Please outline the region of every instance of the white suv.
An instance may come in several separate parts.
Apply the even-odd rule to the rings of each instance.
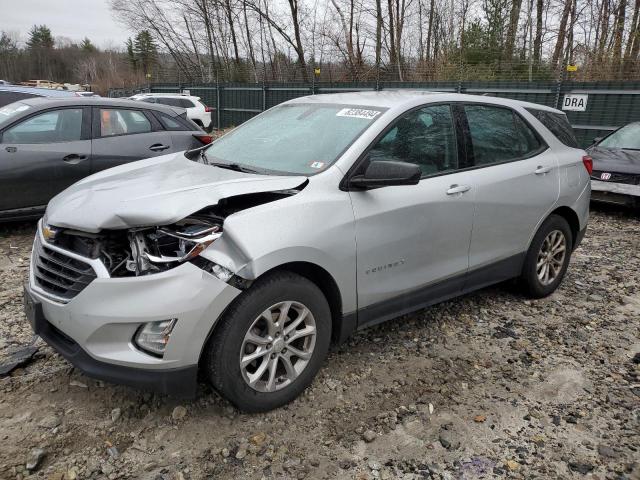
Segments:
[[[211,116],[213,109],[207,106],[201,101],[200,97],[176,93],[145,93],[134,95],[129,99],[151,103],[157,103],[174,107],[184,108],[187,112],[187,117],[201,127],[207,131],[211,130],[213,122]]]

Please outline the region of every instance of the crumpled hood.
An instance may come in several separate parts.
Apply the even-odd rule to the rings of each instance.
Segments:
[[[619,149],[612,149],[594,146],[586,150],[593,159],[594,170],[612,172],[634,174],[640,174],[640,151]]]
[[[50,225],[90,232],[97,232],[103,229],[119,229],[170,224],[206,207],[217,204],[221,199],[239,195],[297,188],[307,179],[303,176],[274,176],[249,174],[206,165],[186,159],[182,152],[135,162],[110,169],[90,176],[76,183],[52,199],[47,207],[46,220]]]

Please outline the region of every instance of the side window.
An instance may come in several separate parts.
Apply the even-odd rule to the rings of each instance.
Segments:
[[[575,148],[579,148],[574,132],[565,114],[529,108],[526,110],[535,117],[561,141],[564,145]]]
[[[144,133],[150,132],[152,129],[151,124],[145,115],[141,111],[121,109],[109,109],[101,108],[99,112],[100,118],[100,136],[105,137],[117,135]]]
[[[179,99],[180,101],[180,106],[184,108],[191,108],[195,107],[194,103],[191,101],[187,99]]]
[[[156,98],[152,97],[146,97],[141,100],[142,102],[151,103],[156,103]]]
[[[175,107],[181,107],[181,99],[175,98],[160,97],[158,98],[157,99],[157,103]]]
[[[175,131],[185,131],[188,129],[177,121],[169,116],[162,113],[156,112],[159,118],[161,123],[166,130]]]
[[[393,127],[369,152],[369,161],[392,160],[413,163],[420,167],[424,176],[450,171],[458,168],[456,135],[450,105],[435,105],[422,108],[409,113],[398,119]]]
[[[83,109],[62,109],[47,112],[34,116],[6,130],[3,135],[3,143],[34,144],[78,141],[82,139],[82,121]]]
[[[542,145],[536,135],[515,112],[508,108],[480,105],[465,105],[465,111],[467,118],[473,151],[475,165],[485,165],[520,159],[527,156],[540,149]]]

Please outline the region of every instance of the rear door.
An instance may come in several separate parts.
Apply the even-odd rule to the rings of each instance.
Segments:
[[[194,148],[200,147],[210,142],[210,136],[201,131],[197,125],[187,118],[182,116],[171,116],[161,112],[155,111],[153,113],[167,133],[171,135],[174,151],[182,151]]]
[[[156,118],[146,109],[101,106],[93,108],[92,172],[96,172],[122,164],[169,153],[173,151],[173,144],[171,136],[162,127]]]
[[[537,226],[546,217],[557,201],[559,193],[558,159],[544,141],[519,113],[507,107],[483,104],[465,104],[464,108],[469,152],[471,156],[473,181],[477,188],[475,199],[476,205],[469,259],[471,272],[479,272],[484,268],[491,268],[493,272],[491,280],[496,280],[495,275],[506,278],[519,274],[522,259]]]
[[[90,107],[67,107],[36,113],[10,126],[3,131],[0,147],[0,210],[34,207],[46,205],[53,196],[90,173],[91,146],[90,133]]]

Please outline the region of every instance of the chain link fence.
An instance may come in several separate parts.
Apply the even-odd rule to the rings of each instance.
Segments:
[[[192,95],[200,97],[205,104],[212,108],[213,125],[219,129],[238,125],[259,113],[282,102],[298,97],[315,94],[360,91],[374,91],[403,88],[485,95],[521,100],[562,109],[565,98],[578,95],[585,101],[583,111],[565,111],[580,143],[584,148],[593,142],[593,138],[603,136],[621,126],[634,121],[640,121],[640,80],[628,81],[580,80],[576,72],[567,72],[565,68],[557,68],[554,73],[549,69],[544,70],[524,64],[504,64],[500,66],[478,66],[468,65],[453,67],[451,75],[445,75],[441,70],[437,75],[434,69],[422,71],[410,70],[412,81],[408,78],[397,81],[402,69],[378,69],[377,76],[366,75],[367,80],[351,81],[326,81],[330,74],[322,69],[318,71],[310,69],[307,81],[302,81],[298,74],[286,73],[283,78],[298,77],[296,81],[190,82],[157,82],[135,88],[125,89],[111,89],[108,95],[112,97],[123,97],[143,92],[162,93],[175,93],[187,91]],[[431,80],[423,79],[430,76],[438,79]]]

